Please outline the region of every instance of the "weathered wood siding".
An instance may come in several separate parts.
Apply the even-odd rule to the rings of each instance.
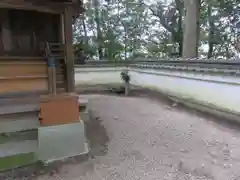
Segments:
[[[9,60],[1,58],[0,61],[0,94],[9,93],[30,92],[43,91],[47,91],[48,89],[48,83],[47,66],[43,59],[42,61],[39,59],[37,60],[33,58],[26,61],[17,59],[9,61]]]
[[[29,57],[44,57],[44,49],[42,44],[46,42],[58,45],[53,53],[56,58],[57,88],[57,92],[64,91],[73,92],[75,87],[74,78],[74,60],[72,48],[72,18],[76,13],[76,9],[74,6],[75,1],[71,1],[59,0],[2,0],[0,3],[0,72],[0,91],[0,95],[7,93],[37,91],[44,91],[48,89],[48,79],[47,66],[44,58],[40,59],[37,62],[33,59],[29,59]],[[14,67],[14,73],[8,71]],[[25,61],[24,57],[28,57],[28,61]],[[11,58],[4,59],[5,55],[6,56]],[[15,55],[16,56],[21,58],[14,59]],[[81,10],[81,5],[78,6]]]

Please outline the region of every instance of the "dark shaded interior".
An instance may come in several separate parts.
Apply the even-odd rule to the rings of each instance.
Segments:
[[[40,56],[43,54],[42,45],[45,41],[52,42],[59,42],[60,32],[59,33],[60,19],[60,14],[53,14],[33,11],[10,9],[0,9],[0,56]]]

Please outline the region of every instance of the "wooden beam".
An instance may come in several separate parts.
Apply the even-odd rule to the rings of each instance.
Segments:
[[[23,10],[31,10],[41,12],[51,13],[58,14],[62,12],[63,12],[65,5],[62,3],[54,3],[56,4],[50,3],[46,3],[43,5],[38,5],[33,3],[35,2],[27,2],[23,0],[1,0],[0,3],[0,8],[16,9]]]
[[[74,61],[72,43],[72,8],[71,6],[67,6],[65,9],[64,15],[64,19],[65,43],[65,50],[66,60],[67,78],[67,91],[70,92],[74,92],[75,90],[74,70]]]
[[[65,29],[64,24],[65,24],[64,21],[64,17],[65,19],[64,13],[61,13],[60,16],[60,24],[59,28],[60,28],[59,32],[59,36],[60,42],[61,44],[65,44],[65,32],[64,27]]]
[[[12,32],[10,27],[10,23],[9,14],[8,10],[5,9],[0,12],[2,27],[1,31],[2,33],[2,38],[1,36],[3,47],[3,51],[11,51],[12,49]]]

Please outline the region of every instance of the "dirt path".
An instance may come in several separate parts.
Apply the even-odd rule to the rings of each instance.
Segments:
[[[100,129],[95,128],[95,133],[100,135],[90,137],[98,144],[94,147],[93,141],[93,148],[90,155],[91,157],[88,161],[72,164],[66,164],[58,172],[53,175],[44,175],[37,178],[37,180],[159,180],[193,180],[202,179],[206,180],[210,179],[219,180],[240,180],[240,131],[219,125],[202,117],[180,110],[175,107],[170,107],[164,103],[144,98],[130,98],[99,95],[89,96],[89,104],[97,118],[94,123],[98,123],[101,121],[107,132],[108,139]]]

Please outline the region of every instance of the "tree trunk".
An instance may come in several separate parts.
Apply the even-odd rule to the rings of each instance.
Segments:
[[[226,56],[228,59],[232,56],[231,55],[229,51],[229,46],[227,45],[225,49],[227,50],[225,50],[226,52]]]
[[[209,27],[208,42],[209,49],[208,50],[208,58],[211,58],[213,56],[214,40],[214,22],[212,16],[212,7],[209,3],[208,8],[208,15]]]
[[[129,82],[125,82],[125,96],[128,96],[129,95],[130,87],[130,83]]]
[[[84,32],[84,39],[85,45],[83,46],[88,47],[88,35],[86,27],[85,20],[86,19],[82,18],[82,24]]]
[[[178,42],[179,48],[178,46],[179,57],[183,56],[182,55],[183,47],[183,39],[182,24],[182,15],[180,12],[178,23],[178,32],[177,30],[178,37]]]
[[[182,57],[183,47],[183,42],[181,41],[177,44],[179,44],[178,50],[179,48],[178,53],[179,51],[179,57]]]
[[[179,0],[175,0],[177,11],[178,9],[178,21],[177,36],[178,37],[177,40],[179,46],[178,47],[179,57],[182,57],[183,47],[183,26],[182,28],[183,20],[183,14],[184,10],[183,3]]]
[[[127,29],[124,24],[124,58],[126,61],[127,57],[127,44],[128,46],[127,39]]]
[[[99,10],[100,12],[99,7],[100,5],[98,0],[94,0],[93,2],[95,10],[95,19],[97,30],[97,39],[98,49],[99,59],[103,59],[103,54],[102,39],[102,35],[100,21],[100,14]]]
[[[200,29],[199,25],[200,7],[200,0],[184,0],[184,4],[186,12],[186,13],[184,21],[184,28],[183,47],[183,53],[182,53],[184,58],[193,58],[198,56],[198,52],[199,34]]]

